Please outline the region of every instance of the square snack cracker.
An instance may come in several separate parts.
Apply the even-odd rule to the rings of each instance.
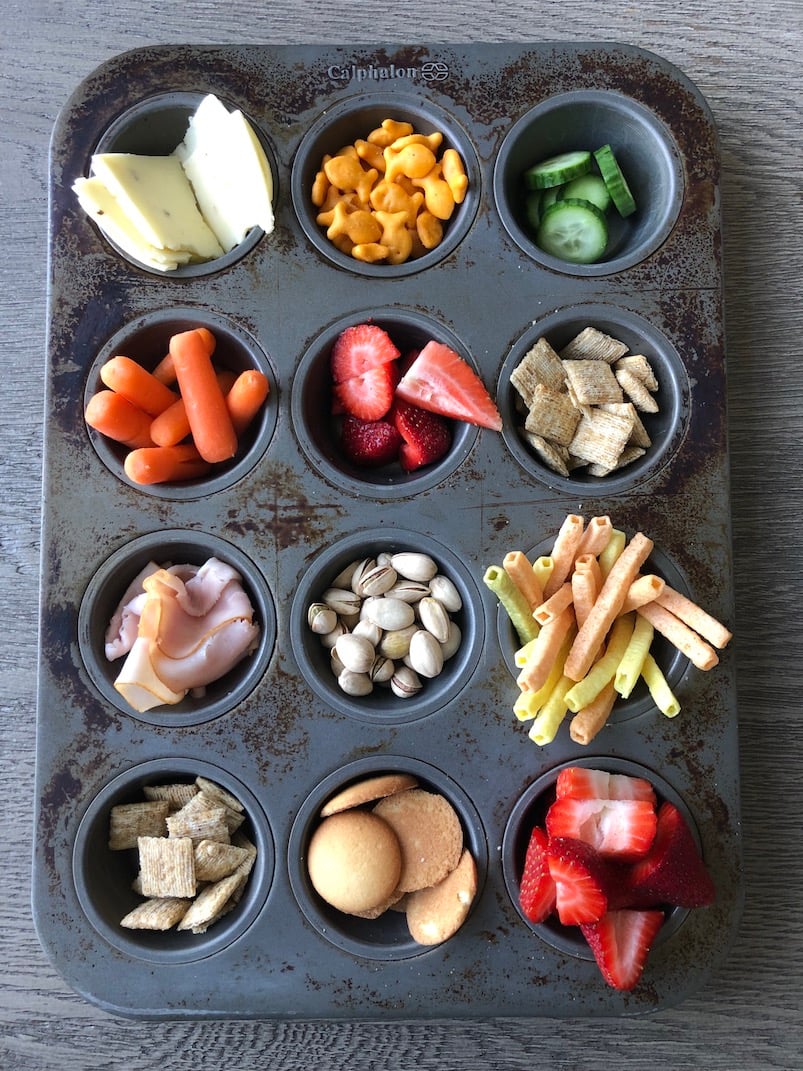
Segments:
[[[137,847],[139,837],[144,836],[158,837],[166,835],[166,821],[170,806],[166,800],[152,801],[117,805],[111,808],[109,822],[109,831],[108,848],[113,851],[124,850]]]
[[[568,460],[569,456],[566,448],[555,445],[541,436],[530,433],[525,430],[523,436],[528,445],[538,454],[547,466],[557,473],[565,477],[569,476]]]
[[[566,393],[558,393],[540,383],[536,388],[531,406],[525,421],[525,429],[528,433],[540,436],[559,446],[568,446],[574,435],[581,414],[575,407]]]
[[[538,339],[534,346],[529,350],[511,373],[511,381],[526,405],[530,409],[537,385],[542,384],[556,392],[561,392],[564,388],[565,373],[559,356],[544,337]]]
[[[632,430],[632,422],[622,416],[599,409],[594,409],[580,419],[575,436],[569,446],[570,453],[591,463],[610,469],[615,468],[623,451],[629,440]]]
[[[238,812],[244,812],[244,805],[231,793],[226,790],[221,786],[210,780],[199,775],[195,782],[197,789],[205,794],[207,798],[211,798],[217,802],[222,804]]]
[[[178,930],[190,930],[194,933],[204,933],[209,926],[216,921],[232,906],[232,899],[246,880],[241,873],[236,872],[202,890],[190,906],[178,926]]]
[[[195,844],[205,839],[215,840],[229,844],[230,835],[227,817],[227,808],[210,800],[203,792],[199,792],[183,807],[167,819],[168,834],[172,838],[190,837]]]
[[[143,793],[147,800],[167,800],[171,812],[179,809],[187,803],[199,791],[195,785],[186,783],[171,783],[173,784],[147,785],[143,786]]]
[[[560,357],[564,360],[593,360],[602,361],[611,364],[627,353],[629,348],[626,344],[591,326],[585,328],[564,347],[560,351]]]
[[[140,877],[142,894],[147,897],[168,898],[189,898],[195,896],[196,890],[193,843],[189,837],[168,838],[164,837],[140,837],[138,844],[141,870]]]
[[[120,924],[123,928],[156,931],[167,931],[177,925],[184,916],[192,901],[184,898],[166,897],[148,899],[139,904],[120,920]]]
[[[249,859],[249,853],[247,849],[230,844],[223,844],[218,841],[204,839],[195,846],[194,854],[196,880],[206,882],[214,882],[234,872],[238,867]]]
[[[581,359],[565,361],[566,380],[573,395],[581,406],[589,406],[612,402],[621,402],[623,397],[622,389],[609,365],[603,361]]]

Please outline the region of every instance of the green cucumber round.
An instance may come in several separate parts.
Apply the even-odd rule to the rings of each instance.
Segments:
[[[594,151],[594,156],[601,175],[610,195],[614,205],[621,216],[625,218],[636,211],[636,202],[610,145],[607,144]]]
[[[608,229],[605,215],[590,201],[575,199],[563,199],[557,201],[543,212],[536,239],[537,244],[545,253],[565,261],[578,264],[590,264],[599,260],[605,252],[608,240]]]
[[[559,189],[558,199],[577,199],[589,201],[603,212],[607,211],[613,201],[604,180],[600,176],[593,174],[586,174],[570,181]]]
[[[560,185],[572,179],[589,172],[592,165],[592,157],[590,152],[585,150],[577,150],[563,153],[553,156],[534,165],[525,171],[524,178],[526,186],[532,190],[544,189]]]

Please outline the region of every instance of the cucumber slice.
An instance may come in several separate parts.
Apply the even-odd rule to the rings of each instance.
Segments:
[[[559,199],[560,199],[563,186],[557,186],[548,188],[542,191],[540,195],[540,208],[542,213]]]
[[[589,172],[592,165],[591,152],[584,150],[566,152],[553,156],[534,165],[524,172],[525,185],[530,189],[543,189],[556,186]]]
[[[570,181],[560,188],[557,199],[579,199],[589,201],[603,212],[607,211],[611,204],[612,198],[604,181],[600,176],[593,174],[586,174]]]
[[[543,213],[536,240],[539,247],[545,252],[570,263],[585,264],[595,263],[604,253],[608,240],[608,229],[604,213],[589,201],[577,199],[564,199],[557,201]]]
[[[525,202],[525,217],[527,225],[532,232],[536,234],[541,218],[541,200],[542,194],[538,191],[531,191],[526,195]]]
[[[594,156],[602,177],[614,204],[620,215],[625,218],[636,211],[636,205],[635,200],[610,145],[607,144],[594,151]]]

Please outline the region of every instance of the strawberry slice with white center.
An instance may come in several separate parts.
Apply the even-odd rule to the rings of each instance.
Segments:
[[[374,323],[366,322],[349,326],[339,334],[334,344],[330,357],[332,380],[337,383],[360,376],[371,370],[394,361],[400,356],[400,352],[386,331]]]
[[[608,889],[611,879],[606,863],[591,846],[578,840],[551,837],[546,850],[547,864],[556,888],[556,909],[560,922],[565,925],[576,925],[599,920],[605,913],[608,907]]]
[[[587,843],[602,856],[624,862],[632,862],[646,855],[656,835],[657,819],[653,803],[641,800],[578,799],[565,796],[554,801],[546,814],[546,829],[551,837],[573,838]]]
[[[664,921],[663,912],[655,910],[637,910],[623,909],[606,912],[598,921],[581,925],[582,932],[607,983],[617,990],[626,991],[632,990],[641,978],[646,961],[654,940]]]
[[[631,902],[640,906],[667,904],[678,907],[693,908],[708,906],[715,901],[716,891],[713,880],[699,852],[691,831],[681,812],[669,801],[664,801],[658,810],[657,830],[653,845],[645,857],[630,868],[628,880],[628,894]]]
[[[451,348],[435,340],[431,340],[422,349],[402,376],[397,389],[397,396],[410,403],[443,416],[499,431],[502,427],[502,419],[483,382],[473,368]]]
[[[541,827],[535,826],[532,831],[526,852],[519,893],[522,912],[533,923],[543,922],[554,910],[556,902],[556,887],[550,872],[546,854],[548,843],[548,835]]]
[[[656,794],[650,782],[643,778],[601,770],[575,766],[563,768],[559,773],[556,782],[556,797],[570,796],[576,799],[640,799],[656,804]]]
[[[394,363],[389,362],[334,384],[333,389],[333,407],[336,412],[344,412],[365,421],[379,420],[387,415],[393,402],[397,377]]]

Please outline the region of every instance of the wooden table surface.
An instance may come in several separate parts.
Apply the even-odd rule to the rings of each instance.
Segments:
[[[11,1069],[191,1068],[434,1068],[621,1068],[793,1069],[803,1067],[803,857],[800,833],[803,806],[802,629],[794,598],[801,578],[801,343],[802,331],[800,48],[803,28],[800,0],[655,0],[642,4],[569,3],[466,0],[461,5],[421,2],[401,10],[386,0],[332,6],[317,0],[232,0],[222,5],[196,0],[150,0],[106,6],[105,0],[6,0],[0,15],[0,111],[4,141],[0,164],[0,215],[5,252],[0,263],[0,360],[2,364],[2,480],[0,569],[7,602],[0,663],[1,708],[0,787],[6,832],[0,843],[3,933],[0,979],[0,1066]],[[34,785],[40,480],[46,313],[47,148],[53,121],[72,89],[102,61],[130,47],[153,43],[312,43],[326,41],[608,40],[631,43],[657,52],[694,80],[713,110],[722,142],[722,190],[736,619],[746,903],[740,933],[725,963],[704,988],[680,1006],[641,1020],[495,1020],[426,1023],[140,1022],[114,1019],[74,995],[48,963],[34,932],[30,904],[30,861]]]

